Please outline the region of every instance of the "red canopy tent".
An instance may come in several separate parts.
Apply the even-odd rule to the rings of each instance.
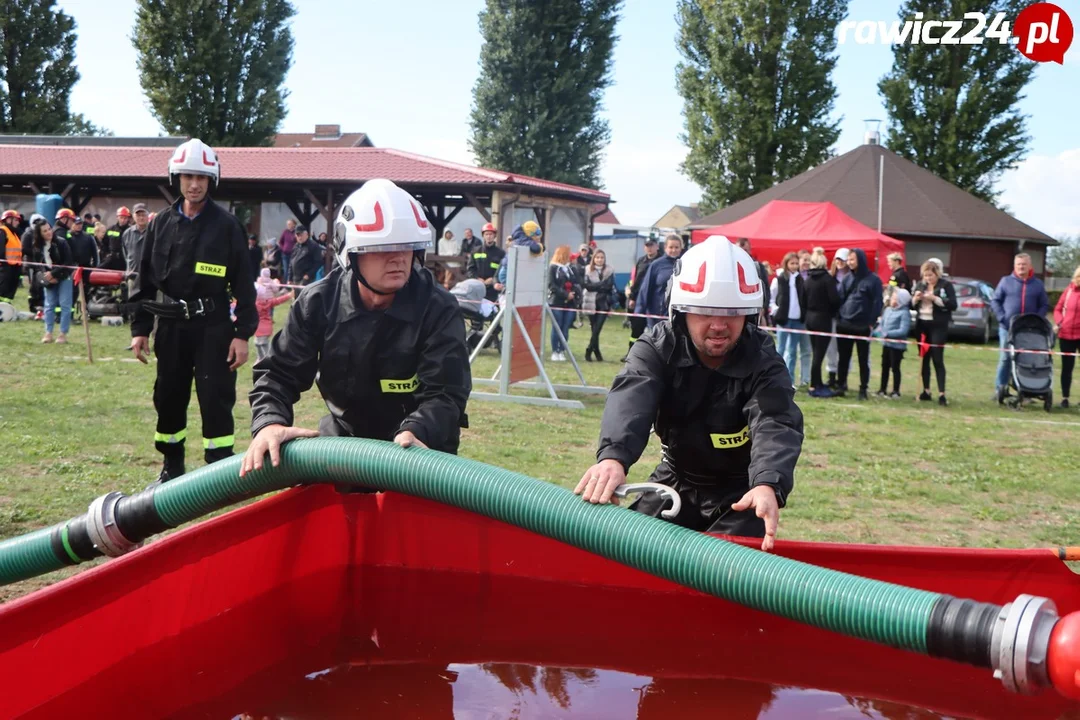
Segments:
[[[724,235],[734,242],[741,238],[751,239],[753,254],[758,261],[767,261],[776,269],[787,252],[822,246],[830,258],[839,248],[864,249],[869,264],[886,283],[892,275],[886,257],[894,251],[904,255],[904,243],[881,233],[853,219],[830,202],[802,202],[774,200],[747,216],[732,223],[692,231],[692,243],[698,243],[713,235]]]

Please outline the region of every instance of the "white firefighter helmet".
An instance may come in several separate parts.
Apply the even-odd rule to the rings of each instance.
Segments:
[[[731,243],[726,236],[712,236],[688,249],[677,263],[671,279],[669,317],[674,320],[676,312],[711,315],[754,315],[763,308],[763,288],[754,261],[746,251]]]
[[[407,192],[388,179],[373,179],[368,181],[345,200],[339,213],[334,228],[333,249],[342,267],[349,267],[348,255],[354,253],[393,252],[408,250],[424,250],[433,247],[433,230],[420,204]]]
[[[220,162],[214,150],[197,138],[193,138],[178,146],[170,159],[168,170],[170,183],[181,174],[204,175],[213,179],[212,188],[216,188],[220,179]]]
[[[4,301],[0,301],[0,322],[10,322],[15,321],[18,317],[15,307],[11,303]]]

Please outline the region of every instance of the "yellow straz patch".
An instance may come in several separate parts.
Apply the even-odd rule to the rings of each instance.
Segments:
[[[730,434],[710,434],[713,447],[717,449],[729,449],[743,446],[749,441],[750,437],[748,427],[744,427],[741,431]]]
[[[411,379],[401,380],[384,379],[380,381],[382,393],[412,393],[419,387],[418,378],[414,375]]]
[[[195,264],[195,274],[208,275],[218,277],[225,277],[226,273],[226,267],[224,266],[200,262]]]

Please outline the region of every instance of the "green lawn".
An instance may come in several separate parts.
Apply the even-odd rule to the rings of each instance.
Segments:
[[[916,402],[918,357],[908,352],[902,401],[813,400],[801,392],[797,399],[806,416],[806,440],[789,506],[781,515],[780,538],[906,544],[1020,547],[1080,543],[1080,493],[1076,492],[1080,410],[1044,412],[1040,404],[1018,410],[1001,409],[991,399],[997,353],[974,345],[946,351],[951,407]],[[0,410],[0,537],[9,537],[83,513],[91,499],[112,489],[135,493],[155,478],[161,462],[152,445],[155,417],[152,405],[153,368],[134,362],[127,351],[128,329],[91,325],[95,364],[87,364],[82,327],[73,327],[68,346],[40,345],[41,322],[0,324],[0,342],[6,375]],[[572,488],[592,461],[604,397],[580,395],[587,408],[580,411],[486,402],[469,403],[470,428],[464,431],[461,454]],[[587,328],[571,330],[571,345],[590,384],[608,386],[626,349],[628,331],[614,318],[604,331],[604,363],[584,363]],[[250,364],[240,371],[236,412],[238,451],[248,445]],[[298,407],[298,423],[313,428],[325,410],[316,393],[308,393]],[[194,395],[190,413],[189,470],[201,463],[200,425]],[[0,590],[0,601],[78,571],[74,568]],[[631,480],[645,480],[659,453],[655,437],[644,459],[631,473]],[[568,363],[547,365],[554,382],[576,382],[574,369]],[[475,377],[490,377],[498,361],[493,353],[484,353],[473,368]],[[881,351],[874,345],[872,391],[876,389]],[[276,311],[280,327],[286,307]]]

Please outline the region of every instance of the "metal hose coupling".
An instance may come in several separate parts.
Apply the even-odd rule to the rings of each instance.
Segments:
[[[120,530],[117,523],[117,506],[125,496],[123,493],[114,491],[101,496],[92,501],[88,508],[86,524],[86,530],[95,548],[108,557],[118,557],[142,546],[143,541],[135,542],[128,539]]]
[[[1007,690],[1022,694],[1034,694],[1052,685],[1048,667],[1048,659],[1051,634],[1059,619],[1056,605],[1049,599],[1021,593],[1016,600],[1002,607],[993,626],[990,654],[995,677],[1001,680]]]

